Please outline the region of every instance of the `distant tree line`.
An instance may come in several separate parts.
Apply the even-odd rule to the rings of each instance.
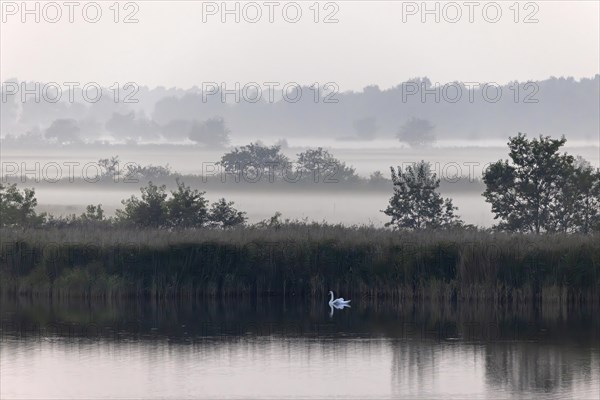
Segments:
[[[252,142],[248,145],[237,147],[228,152],[224,153],[217,165],[221,167],[224,173],[229,174],[234,178],[237,176],[239,182],[253,182],[262,181],[279,182],[283,181],[292,182],[311,182],[348,183],[361,181],[354,168],[336,158],[327,150],[321,147],[307,150],[298,154],[296,159],[292,160],[282,153],[280,144],[270,146],[257,142]],[[183,175],[172,170],[168,164],[164,166],[151,164],[143,166],[135,163],[123,163],[118,155],[98,160],[98,165],[101,171],[99,179],[111,180],[117,177],[124,179],[157,179],[173,177],[182,177]],[[376,171],[369,180],[376,183],[389,182],[389,178],[385,178],[380,171]],[[185,175],[190,178],[196,175]]]
[[[599,128],[600,74],[587,78],[557,77],[531,82],[506,82],[492,91],[505,94],[491,100],[488,95],[489,84],[474,85],[463,82],[439,83],[425,77],[411,79],[385,89],[372,85],[357,91],[345,91],[334,94],[339,103],[333,106],[318,102],[311,96],[304,96],[291,107],[287,101],[268,101],[264,96],[258,102],[248,102],[244,99],[236,104],[222,101],[222,93],[207,94],[198,88],[185,89],[157,87],[140,87],[136,95],[137,105],[111,101],[110,96],[103,96],[99,102],[90,103],[84,99],[83,92],[76,90],[74,99],[69,101],[66,91],[59,102],[36,101],[32,95],[22,102],[17,94],[4,93],[0,126],[7,144],[45,145],[49,142],[60,144],[95,144],[106,140],[124,142],[132,145],[153,141],[176,143],[188,142],[207,147],[221,147],[227,145],[232,131],[241,139],[246,133],[275,138],[283,131],[287,138],[308,136],[344,140],[351,134],[353,140],[391,139],[396,135],[402,142],[417,146],[432,141],[434,132],[439,140],[505,138],[505,132],[539,130],[555,136],[568,130],[573,138],[590,141],[596,139]],[[2,84],[1,91],[13,85],[12,92],[25,83],[10,79]],[[443,127],[443,131],[433,132],[433,125]],[[311,88],[302,86],[302,93],[311,93]],[[36,82],[27,82],[29,88]]]
[[[169,139],[188,140],[203,147],[215,149],[223,148],[229,144],[231,131],[227,126],[223,117],[218,116],[209,118],[203,121],[182,119],[172,120],[162,126],[132,111],[124,114],[115,113],[106,121],[105,128],[114,135],[116,139],[125,139],[128,144],[136,144],[144,140],[158,139],[161,135]],[[19,143],[38,142],[42,140],[63,145],[81,145],[86,143],[81,136],[80,122],[72,118],[60,118],[55,120],[43,131],[29,131],[18,136],[7,135],[6,140],[10,142]],[[414,147],[427,146],[435,142],[434,127],[429,120],[413,116],[405,121],[396,132],[396,138],[401,142]],[[365,117],[354,121],[352,125],[355,135],[351,137],[343,137],[339,140],[358,140],[367,141],[374,140],[379,129],[376,119],[372,117]]]
[[[322,148],[309,149],[296,155],[297,159],[293,162],[281,152],[281,145],[266,146],[259,143],[250,143],[249,145],[237,147],[232,151],[223,155],[219,163],[227,173],[236,174],[244,174],[245,179],[268,180],[285,180],[293,182],[305,181],[322,182],[355,182],[359,180],[354,168],[335,158],[329,151]]]
[[[282,153],[282,143],[269,146],[256,141],[244,146],[237,147],[223,155],[219,161],[215,163],[215,169],[201,174],[183,174],[172,169],[169,164],[163,165],[143,165],[133,162],[123,162],[118,155],[97,160],[98,168],[86,170],[94,172],[98,175],[75,177],[76,181],[83,181],[87,183],[132,183],[152,181],[162,183],[170,182],[178,177],[189,183],[197,183],[201,180],[203,184],[258,183],[287,183],[305,185],[328,183],[337,183],[339,188],[354,188],[361,184],[365,189],[376,188],[387,191],[392,181],[380,171],[375,171],[367,178],[357,175],[355,168],[341,161],[330,152],[320,147],[306,150],[297,154],[294,161]],[[461,176],[458,180],[448,179],[441,182],[441,189],[449,191],[479,190],[483,184],[480,178]],[[15,182],[15,175],[4,177],[6,182]],[[70,177],[63,177],[63,181],[68,181]],[[319,187],[326,188],[325,184]],[[333,189],[332,185],[327,187]]]

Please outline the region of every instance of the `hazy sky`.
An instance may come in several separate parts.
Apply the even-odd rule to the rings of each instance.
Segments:
[[[591,77],[599,72],[599,1],[554,1],[520,2],[518,17],[512,1],[482,2],[472,10],[473,23],[469,22],[470,8],[461,1],[449,5],[439,2],[440,22],[432,14],[422,23],[421,2],[381,1],[342,1],[319,4],[319,22],[315,23],[314,1],[298,2],[302,15],[296,24],[284,21],[283,2],[273,8],[274,23],[269,22],[269,6],[260,1],[248,6],[240,2],[240,22],[236,23],[232,14],[224,24],[221,20],[221,2],[179,1],[136,1],[125,8],[125,2],[120,3],[119,23],[114,23],[113,1],[98,2],[102,15],[97,23],[86,22],[83,17],[83,1],[73,12],[74,23],[69,23],[69,9],[59,1],[62,16],[57,24],[47,21],[56,17],[56,9],[39,4],[40,23],[34,21],[35,15],[22,15],[21,2],[4,2],[2,9],[0,78],[57,82],[96,82],[107,85],[133,81],[141,85],[189,87],[207,82],[296,82],[305,83],[334,81],[344,90],[359,90],[372,83],[386,88],[414,77],[427,76],[434,82],[463,81],[504,83],[516,79],[521,81],[558,76]],[[294,20],[296,9],[294,4],[287,6],[286,18]],[[127,24],[121,21],[130,13],[140,22]],[[91,20],[96,16],[93,4],[87,8],[86,17]],[[331,13],[339,22],[326,24],[321,21]],[[255,18],[257,9],[263,13],[258,23],[246,21]],[[487,22],[496,19],[496,4],[502,13],[497,23]],[[216,15],[208,15],[214,6],[219,8]],[[527,16],[539,22],[524,23]],[[457,23],[449,22],[458,17],[457,10],[462,14]],[[435,8],[435,2],[427,2],[429,9]],[[227,7],[234,8],[236,2],[229,1]],[[28,2],[32,10],[36,2]]]

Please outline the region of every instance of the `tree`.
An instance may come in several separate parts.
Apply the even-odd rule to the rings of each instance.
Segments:
[[[76,120],[72,119],[55,119],[51,124],[45,131],[45,139],[53,139],[60,143],[77,143],[81,142],[80,133],[80,128]]]
[[[141,187],[141,199],[133,196],[121,202],[125,206],[124,210],[117,210],[116,214],[119,220],[127,223],[131,223],[140,227],[151,227],[156,228],[166,226],[167,220],[167,205],[166,201],[167,195],[165,185],[157,186],[150,181],[147,187]]]
[[[281,148],[279,145],[269,146],[265,146],[257,142],[237,148],[221,157],[220,165],[224,168],[226,172],[235,173],[243,172],[245,175],[258,180],[263,177],[267,176],[271,173],[283,170],[289,163],[288,158],[280,152]]]
[[[557,231],[566,232],[570,230],[586,234],[595,231],[600,231],[600,169],[594,169],[589,162],[580,157],[575,160],[573,167],[568,170],[569,174],[561,180],[560,185],[561,190],[558,201],[553,204],[552,210],[559,216],[558,221],[563,222],[557,225]]]
[[[49,227],[59,228],[72,227],[94,227],[109,226],[112,222],[111,218],[105,218],[101,204],[96,205],[86,205],[86,211],[79,216],[73,214],[65,216],[53,217],[55,216],[50,216],[45,225]]]
[[[135,111],[132,111],[126,114],[115,113],[106,121],[105,126],[106,130],[112,133],[112,136],[119,140],[126,139],[131,142],[135,143],[144,139],[155,139],[159,137],[162,128],[155,122],[147,118],[142,112],[137,115]]]
[[[211,227],[228,228],[244,224],[246,220],[246,213],[236,210],[233,206],[235,202],[227,202],[223,197],[216,202],[214,202],[211,206],[209,217],[210,225]]]
[[[375,117],[368,117],[353,121],[353,126],[358,138],[365,140],[373,140],[379,128],[376,121]]]
[[[372,185],[380,185],[389,183],[390,179],[386,178],[381,171],[378,170],[370,174],[369,178],[368,183]]]
[[[205,192],[201,192],[197,190],[193,190],[177,179],[177,190],[171,192],[172,196],[166,203],[168,211],[168,221],[171,226],[181,228],[198,228],[204,226],[208,221],[208,200],[204,199]]]
[[[35,208],[37,205],[37,200],[35,196],[35,190],[32,188],[27,188],[20,190],[17,188],[17,184],[10,184],[7,186],[0,184],[0,226],[37,226],[43,224],[46,219],[46,213],[37,214]]]
[[[401,141],[407,143],[412,147],[420,147],[429,145],[435,141],[435,136],[432,134],[435,128],[428,120],[412,117],[401,127],[396,137]]]
[[[192,126],[193,126],[193,121],[188,120],[184,119],[175,119],[168,122],[161,126],[161,132],[163,136],[170,141],[175,140],[180,140],[184,139],[189,138]]]
[[[90,205],[86,206],[86,212],[80,216],[82,220],[97,221],[104,221],[105,219],[104,215],[104,211],[101,204],[97,204],[99,205]]]
[[[449,198],[443,199],[440,194],[436,191],[439,187],[440,181],[432,171],[429,163],[422,161],[408,166],[403,170],[400,166],[397,171],[391,166],[392,181],[394,188],[394,193],[386,210],[381,211],[393,219],[385,225],[392,226],[397,229],[420,229],[443,228],[462,225],[462,221],[453,213],[456,209]]]
[[[173,173],[168,163],[164,166],[157,165],[157,166],[151,164],[149,165],[143,166],[136,164],[130,164],[126,166],[127,171],[126,175],[126,179],[142,178],[147,179],[156,179],[165,178],[171,176]]]
[[[102,168],[101,175],[103,178],[108,177],[115,177],[119,175],[119,165],[120,161],[118,155],[110,158],[102,159],[98,160],[98,165]]]
[[[556,139],[541,136],[530,140],[520,132],[516,137],[511,137],[508,142],[510,160],[500,160],[490,165],[482,177],[487,187],[483,195],[491,205],[495,218],[500,220],[496,228],[504,230],[524,232],[565,231],[572,229],[578,186],[573,180],[577,176],[574,172],[574,158],[566,153],[560,155],[559,150],[566,143],[566,138]]]
[[[253,225],[254,228],[259,228],[263,229],[266,228],[270,228],[279,229],[282,225],[290,223],[289,219],[283,220],[281,218],[283,213],[276,211],[274,215],[271,217],[258,222]]]
[[[223,118],[218,117],[209,119],[203,122],[198,122],[196,121],[192,124],[189,135],[189,139],[198,143],[204,144],[208,147],[217,147],[217,148],[226,146],[230,141],[229,137],[230,131],[226,126]]]
[[[124,223],[146,228],[200,228],[205,226],[226,228],[242,224],[246,221],[245,212],[238,211],[233,207],[234,203],[221,199],[211,205],[212,209],[208,210],[208,202],[204,197],[205,193],[189,187],[177,179],[177,190],[171,191],[171,198],[167,194],[165,185],[157,186],[150,181],[146,187],[141,188],[141,199],[134,196],[122,201],[125,206],[124,210],[116,210],[118,221]]]
[[[330,152],[320,147],[316,149],[309,149],[297,155],[297,170],[304,179],[314,179],[315,182],[345,182],[356,181],[358,178],[353,167],[348,166],[334,157]]]

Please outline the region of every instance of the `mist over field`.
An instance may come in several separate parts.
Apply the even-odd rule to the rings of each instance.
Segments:
[[[86,205],[102,203],[109,215],[113,215],[116,209],[122,208],[121,200],[138,193],[148,179],[139,179],[133,182],[124,182],[123,177],[107,184],[95,181],[96,169],[88,167],[103,158],[119,154],[122,164],[131,163],[138,165],[169,165],[173,171],[186,175],[204,175],[217,178],[217,183],[183,178],[190,185],[206,191],[208,199],[215,200],[224,196],[232,200],[248,213],[249,222],[257,222],[270,217],[278,210],[285,218],[348,224],[372,224],[382,226],[387,220],[381,212],[389,200],[391,183],[365,188],[342,182],[319,183],[312,185],[312,190],[307,193],[305,185],[291,184],[281,187],[275,184],[261,185],[249,183],[240,188],[235,183],[235,177],[224,173],[216,164],[230,147],[218,149],[208,149],[199,145],[138,144],[64,144],[8,144],[4,142],[2,153],[4,175],[17,175],[21,186],[35,186],[41,210],[58,215],[79,214],[85,210]],[[481,181],[482,173],[491,161],[506,158],[506,140],[479,146],[466,143],[448,144],[433,144],[424,148],[412,148],[396,140],[363,142],[340,142],[297,138],[307,146],[326,146],[339,160],[356,168],[357,175],[366,179],[376,171],[381,171],[383,176],[390,178],[389,166],[405,166],[423,160],[428,160],[441,179],[441,193],[454,199],[459,214],[466,222],[484,227],[491,227],[494,221],[490,206],[482,196],[484,187]],[[573,145],[568,141],[565,150],[584,158],[595,166],[600,166],[599,147],[591,143],[585,146]],[[308,147],[288,145],[281,152],[291,159]],[[175,186],[175,178],[161,179],[170,189]],[[68,183],[70,175],[78,183]],[[53,167],[54,163],[60,166],[58,170]],[[59,172],[62,180],[57,182]]]

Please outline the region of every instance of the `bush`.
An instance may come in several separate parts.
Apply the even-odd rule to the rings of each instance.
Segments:
[[[431,170],[430,164],[422,161],[406,167],[403,171],[399,166],[397,172],[392,166],[391,170],[394,193],[388,206],[383,212],[393,219],[385,225],[400,229],[427,229],[444,228],[459,226],[463,224],[454,213],[456,209],[449,198],[443,199],[437,191],[441,181]]]
[[[243,225],[246,220],[246,213],[236,210],[233,206],[235,202],[228,202],[223,197],[211,205],[211,207],[209,219],[211,227],[226,228],[230,228],[239,225]]]
[[[31,188],[26,188],[22,190],[18,189],[16,184],[10,184],[7,186],[0,184],[0,226],[38,226],[44,223],[46,219],[46,213],[37,214],[35,208],[37,205],[37,200],[35,197],[35,190]]]

